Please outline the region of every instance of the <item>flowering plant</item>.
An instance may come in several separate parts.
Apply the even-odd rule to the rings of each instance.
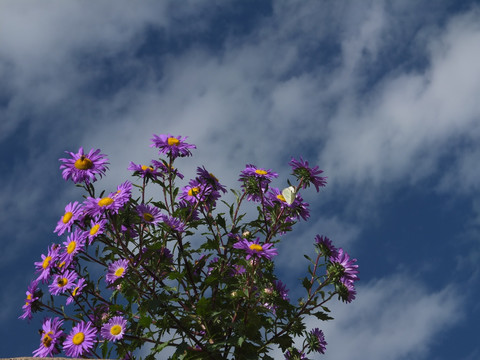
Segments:
[[[327,183],[318,167],[310,167],[307,161],[292,159],[289,164],[296,181],[282,191],[269,185],[279,175],[271,170],[249,165],[240,173],[241,190],[230,190],[236,199],[231,203],[219,199],[228,191],[214,175],[202,167],[197,167],[197,176],[180,189],[176,182],[185,178],[173,164],[180,158],[192,155],[191,150],[196,148],[183,137],[168,135],[153,136],[152,146],[158,149],[160,157],[147,165],[130,164],[128,168],[139,181],[135,184],[128,181],[122,183],[112,192],[98,194],[93,183],[107,171],[108,160],[99,150],[68,152],[69,158],[60,159],[63,178],[86,190],[83,203],[75,202],[67,204],[54,232],[67,238],[62,244],[53,243],[36,263],[36,279],[29,285],[21,319],[31,319],[34,313],[45,309],[55,316],[45,318],[41,331],[39,347],[33,352],[33,356],[48,357],[63,351],[66,356],[134,358],[147,352],[146,359],[153,359],[166,348],[172,347],[170,359],[273,359],[269,354],[274,347],[280,348],[288,359],[305,359],[308,352],[324,353],[327,344],[320,328],[306,329],[304,318],[312,315],[322,321],[331,319],[326,303],[336,296],[344,302],[351,302],[355,297],[354,282],[358,280],[358,266],[343,249],[337,249],[327,237],[317,235],[314,242],[315,258],[304,255],[310,263],[307,276],[301,281],[306,294],[296,303],[290,301],[287,288],[276,276],[274,260],[281,236],[290,231],[295,223],[309,218],[308,206],[299,191],[313,185],[317,191]],[[256,203],[258,214],[254,220],[247,221],[241,207],[246,202]],[[147,185],[154,186],[159,198],[148,197]],[[298,338],[304,338],[303,344],[299,345]]]

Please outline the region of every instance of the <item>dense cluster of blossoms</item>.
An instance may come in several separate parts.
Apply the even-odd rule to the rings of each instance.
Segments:
[[[309,204],[304,201],[299,191],[313,185],[318,192],[327,182],[318,166],[312,168],[307,161],[292,159],[289,164],[297,183],[284,189],[272,187],[272,181],[280,176],[272,170],[249,164],[240,173],[241,191],[230,190],[237,199],[230,204],[222,200],[229,217],[215,207],[227,190],[214,175],[201,166],[197,168],[196,176],[180,188],[175,180],[185,178],[173,165],[178,158],[190,156],[195,146],[186,142],[187,137],[167,135],[153,135],[151,146],[157,148],[160,158],[151,160],[145,165],[130,163],[128,168],[140,183],[123,182],[112,191],[97,194],[93,183],[106,174],[108,159],[98,150],[67,152],[70,157],[60,159],[63,179],[72,181],[87,192],[82,203],[77,200],[66,205],[53,232],[65,240],[50,245],[35,265],[36,277],[29,285],[20,318],[30,320],[37,311],[48,310],[54,317],[46,317],[40,330],[40,345],[32,354],[37,357],[46,357],[61,353],[73,357],[111,357],[114,350],[117,357],[133,359],[146,344],[151,350],[148,360],[170,345],[176,349],[171,359],[205,359],[250,358],[273,359],[267,354],[276,347],[282,350],[286,359],[307,359],[307,354],[313,352],[325,354],[327,344],[323,332],[318,327],[308,331],[302,321],[307,316],[314,316],[323,321],[331,319],[326,303],[335,296],[345,302],[352,302],[356,294],[354,285],[358,278],[358,265],[342,248],[337,249],[328,237],[316,235],[314,245],[317,257],[310,260],[309,276],[302,281],[307,294],[295,304],[290,301],[286,285],[276,277],[274,261],[280,250],[276,247],[282,235],[290,231],[295,223],[310,218]],[[242,222],[241,206],[245,200],[257,203],[258,216],[256,220]],[[146,188],[150,183],[160,189],[161,199],[147,199]],[[297,337],[304,337],[302,347],[294,346]],[[44,291],[50,294],[44,301]],[[88,271],[86,264],[90,264],[92,271]]]

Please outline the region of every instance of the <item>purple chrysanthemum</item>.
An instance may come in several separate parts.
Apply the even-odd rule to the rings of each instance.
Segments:
[[[59,236],[63,234],[66,231],[71,231],[71,227],[72,227],[75,221],[82,217],[81,205],[77,202],[69,203],[65,208],[65,212],[58,222],[56,227],[53,233],[58,233]]]
[[[278,174],[269,169],[267,170],[260,168],[250,164],[247,164],[245,169],[241,171],[240,176],[238,180],[242,182],[242,187],[244,188],[247,195],[247,200],[259,202],[266,190],[268,185],[272,179],[278,177]]]
[[[130,162],[130,164],[128,168],[128,170],[134,171],[134,175],[139,175],[143,178],[150,179],[157,179],[157,177],[161,175],[153,166],[141,165],[136,164],[132,162]]]
[[[206,196],[205,187],[196,179],[192,179],[187,186],[183,187],[182,192],[179,198],[191,204],[195,204],[200,201],[206,201]]]
[[[312,350],[320,353],[323,354],[325,353],[327,343],[324,336],[323,331],[318,328],[314,328],[311,332],[312,338]]]
[[[104,232],[107,222],[107,220],[103,219],[93,219],[95,220],[91,220],[90,226],[90,230],[85,231],[85,236],[88,237],[88,244],[90,245],[96,237]]]
[[[127,321],[123,317],[119,316],[115,316],[110,319],[106,324],[104,324],[101,330],[101,334],[104,339],[115,342],[116,341],[122,339],[126,329]]]
[[[75,286],[75,282],[79,276],[75,272],[70,270],[66,270],[63,274],[56,275],[53,280],[52,284],[49,285],[49,290],[52,295],[58,295],[74,288]]]
[[[301,187],[304,189],[312,184],[315,186],[317,192],[319,192],[319,188],[326,186],[326,177],[319,176],[319,174],[323,173],[323,169],[321,171],[317,165],[313,168],[310,167],[308,161],[304,161],[301,157],[299,161],[293,158],[288,164],[292,167],[293,173],[301,183]]]
[[[159,149],[159,153],[163,153],[174,158],[179,157],[192,156],[190,149],[196,149],[196,146],[185,142],[185,140],[188,138],[179,136],[175,137],[169,134],[164,134],[160,135],[153,135],[151,147],[155,147]]]
[[[77,254],[84,249],[85,241],[85,233],[77,228],[76,230],[67,237],[67,241],[62,243],[65,245],[62,252],[59,256],[59,261],[67,267],[71,264]]]
[[[330,265],[327,267],[329,275],[331,275],[337,279],[347,279],[353,281],[358,280],[358,269],[357,271],[358,265],[353,264],[358,260],[354,259],[351,259],[347,253],[340,247],[337,254],[332,255],[330,258]]]
[[[38,289],[37,290],[38,282],[37,280],[31,282],[27,289],[26,294],[25,304],[22,306],[23,312],[23,314],[18,318],[23,319],[28,318],[28,320],[31,320],[33,316],[32,315],[32,304],[34,304],[36,300],[40,299],[39,298],[36,293],[37,293]]]
[[[60,352],[58,346],[60,341],[64,334],[61,328],[60,328],[64,321],[59,318],[54,318],[52,319],[48,318],[44,320],[42,327],[40,346],[38,349],[33,352],[34,357],[41,357],[43,358],[52,356]]]
[[[63,344],[63,348],[67,356],[78,358],[79,357],[90,353],[95,341],[97,331],[91,322],[86,322],[82,321],[75,326],[67,337]]]
[[[82,146],[77,153],[65,151],[72,157],[68,159],[64,158],[58,159],[63,163],[59,169],[63,169],[62,176],[66,181],[71,178],[74,183],[79,183],[84,181],[88,183],[97,181],[96,176],[97,175],[103,176],[108,168],[105,164],[108,164],[108,160],[104,154],[100,154],[100,150],[91,149],[89,153],[85,155]]]
[[[117,280],[118,278],[122,278],[124,276],[129,264],[128,260],[121,259],[116,261],[109,265],[108,270],[108,274],[107,272],[106,279],[107,283],[111,284]]]
[[[337,248],[334,246],[329,238],[325,236],[321,236],[317,234],[315,237],[315,241],[318,248],[324,256],[329,257],[335,256],[339,253],[338,252]]]
[[[57,259],[58,255],[59,249],[57,244],[53,244],[48,250],[47,255],[41,254],[42,261],[33,263],[36,267],[36,272],[40,272],[40,274],[36,280],[44,282],[48,282],[50,277],[51,271]]]
[[[348,279],[342,279],[340,283],[336,286],[336,290],[341,300],[348,303],[352,302],[355,298],[356,296],[356,292],[353,281]]]
[[[223,193],[227,193],[226,187],[222,185],[214,175],[206,170],[205,167],[199,168],[201,167],[197,167],[197,173],[198,175],[197,179],[202,183],[203,183],[212,188],[212,190],[218,191],[222,191]]]
[[[287,350],[286,353],[284,355],[286,360],[305,360],[307,359],[305,354],[302,352],[296,349],[291,350],[293,351]]]
[[[269,183],[272,179],[273,179],[278,177],[278,173],[273,172],[271,169],[266,170],[266,169],[261,168],[257,168],[256,166],[251,164],[247,164],[244,170],[242,170],[240,176],[239,181],[243,181],[248,178],[253,177],[254,177],[261,180],[268,180]]]
[[[159,209],[153,206],[144,204],[141,204],[136,207],[137,213],[140,217],[144,223],[151,224],[153,225],[158,223],[163,220],[163,216],[164,217],[161,213]]]
[[[77,296],[81,294],[83,289],[86,285],[86,281],[84,278],[80,278],[77,284],[75,285],[74,286],[69,297],[68,297],[66,301],[66,305],[68,305],[72,303],[75,299]]]
[[[265,258],[271,260],[273,256],[278,255],[276,248],[270,248],[274,245],[270,243],[259,245],[259,237],[257,239],[253,241],[249,241],[246,239],[242,239],[233,245],[234,248],[239,249],[245,250],[247,253],[247,260],[251,258],[252,256],[260,258]]]
[[[287,289],[285,284],[284,284],[279,280],[275,280],[274,283],[275,289],[283,300],[288,301],[289,299],[288,294],[289,290]]]

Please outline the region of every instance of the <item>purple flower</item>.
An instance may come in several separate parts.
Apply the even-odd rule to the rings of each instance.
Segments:
[[[34,357],[49,357],[60,352],[58,346],[60,341],[64,334],[64,333],[60,327],[64,322],[60,318],[56,318],[52,319],[48,318],[44,320],[42,327],[40,346],[38,349],[33,352]]]
[[[90,227],[91,225],[90,230],[85,232],[85,236],[88,237],[88,244],[90,245],[96,237],[104,232],[107,222],[107,220],[103,219],[93,219],[95,220],[91,220]]]
[[[67,237],[67,241],[62,243],[65,245],[64,252],[59,255],[59,261],[63,263],[67,268],[71,264],[76,254],[77,254],[84,249],[85,241],[85,233],[78,229]]]
[[[184,175],[179,172],[178,170],[173,167],[171,167],[166,163],[161,161],[153,160],[152,159],[152,164],[165,176],[168,178],[170,173],[176,176],[177,176],[181,179],[184,179]]]
[[[285,284],[284,284],[279,280],[275,280],[274,283],[275,289],[283,300],[288,301],[289,299],[288,294],[289,290],[287,289]]]
[[[91,322],[86,322],[82,321],[77,325],[75,326],[67,337],[63,344],[63,348],[67,356],[73,357],[77,358],[84,355],[89,354],[94,344],[96,336],[96,330]]]
[[[134,175],[138,174],[139,175],[143,178],[152,179],[157,179],[157,177],[161,175],[155,168],[151,166],[133,164],[135,163],[131,162],[128,168],[128,170],[134,171]]]
[[[52,244],[52,246],[50,247],[46,256],[43,254],[41,255],[42,261],[34,263],[36,267],[36,272],[41,272],[36,281],[48,282],[51,272],[51,270],[57,259],[59,250],[57,244]]]
[[[161,214],[159,209],[149,205],[142,204],[138,205],[136,209],[139,216],[141,217],[142,221],[148,224],[156,224],[162,220],[163,219],[163,215]]]
[[[315,241],[318,248],[324,256],[329,257],[335,256],[339,253],[338,252],[337,248],[334,246],[329,238],[325,236],[321,236],[317,234],[315,237]]]
[[[356,291],[354,286],[354,282],[348,279],[341,279],[341,282],[337,285],[336,286],[336,290],[338,294],[340,299],[345,302],[349,303],[355,299],[356,295]]]
[[[330,263],[327,267],[328,273],[336,279],[347,279],[353,281],[359,280],[357,275],[358,271],[358,265],[353,264],[358,260],[354,259],[350,259],[349,255],[340,247],[337,254],[332,255],[330,258]]]
[[[23,314],[18,318],[23,319],[28,318],[30,321],[32,318],[32,306],[35,302],[35,301],[39,299],[37,291],[38,282],[36,280],[31,282],[27,289],[26,294],[26,298],[25,303],[22,307],[23,311]]]
[[[124,276],[129,264],[129,262],[130,261],[121,259],[116,261],[109,265],[108,270],[108,274],[107,272],[106,279],[107,283],[111,284],[117,280],[118,278],[122,278]]]
[[[206,196],[205,187],[201,184],[199,180],[195,179],[192,179],[187,186],[183,187],[182,193],[179,198],[191,204],[195,204],[200,201],[206,201]]]
[[[64,293],[68,290],[75,288],[75,282],[78,276],[74,271],[66,270],[63,274],[55,275],[53,282],[49,286],[49,290],[52,295],[59,295],[60,293]]]
[[[115,214],[130,200],[132,184],[127,181],[117,187],[117,191],[109,194],[109,196],[101,198],[96,198],[88,197],[85,203],[85,211],[90,215],[96,217],[100,216],[107,211]]]
[[[311,340],[312,350],[316,351],[322,354],[324,354],[326,349],[327,342],[325,340],[324,336],[323,331],[318,328],[314,328],[311,332]]]
[[[58,222],[54,232],[55,234],[57,231],[59,236],[63,234],[66,231],[71,231],[71,228],[75,221],[82,217],[81,206],[77,201],[73,203],[69,203],[65,208],[65,212]]]
[[[278,255],[276,248],[270,248],[274,245],[270,243],[259,245],[259,237],[254,241],[249,241],[246,239],[242,239],[233,245],[234,248],[244,250],[247,252],[247,260],[251,258],[252,256],[260,258],[265,258],[271,260],[273,256]]]
[[[127,326],[127,321],[123,317],[119,316],[115,316],[110,319],[108,323],[104,324],[101,330],[101,334],[104,339],[115,342],[116,341],[122,339],[125,332],[126,324]]]
[[[269,169],[269,170],[262,169],[250,164],[247,164],[245,169],[241,171],[240,176],[238,180],[242,182],[242,186],[245,190],[248,200],[257,202],[261,201],[262,195],[266,190],[268,183],[270,183],[272,179],[278,177],[278,174]]]
[[[228,192],[227,191],[225,187],[226,186],[223,186],[213,174],[208,172],[204,167],[200,168],[201,167],[197,167],[197,172],[198,176],[197,178],[201,183],[205,184],[215,191],[221,191],[224,193]]]
[[[66,151],[71,157],[70,159],[63,158],[59,159],[63,163],[59,169],[63,169],[62,176],[66,181],[71,178],[74,183],[84,182],[88,183],[97,181],[96,176],[97,175],[103,176],[107,169],[108,160],[104,154],[100,154],[100,150],[91,149],[89,153],[86,156],[82,147],[80,147],[78,153],[74,153]]]
[[[77,296],[81,294],[83,289],[86,285],[86,281],[84,278],[80,278],[78,282],[71,292],[70,296],[68,297],[66,301],[66,305],[68,305],[74,301]]]
[[[185,228],[185,224],[179,219],[174,217],[164,216],[163,218],[164,224],[168,226],[171,229],[176,231],[180,233],[184,232]]]
[[[186,137],[180,137],[182,136],[175,137],[169,134],[164,134],[160,135],[153,135],[151,148],[152,147],[160,148],[159,153],[163,153],[174,158],[179,157],[192,156],[190,149],[195,149],[196,146],[185,142]]]
[[[302,352],[296,349],[292,349],[292,351],[288,350],[287,351],[284,355],[286,360],[305,360],[307,359],[305,354]]]
[[[304,189],[313,184],[318,192],[320,187],[324,187],[326,184],[326,178],[318,175],[324,172],[317,166],[313,168],[309,167],[309,163],[301,158],[297,160],[293,158],[288,164],[292,167],[293,173],[301,183],[301,187]]]

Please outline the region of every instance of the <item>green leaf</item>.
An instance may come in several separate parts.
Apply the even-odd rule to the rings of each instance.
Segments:
[[[333,317],[331,317],[326,313],[322,311],[318,311],[318,312],[311,314],[316,317],[320,320],[325,321],[329,320],[333,320]]]
[[[307,277],[305,277],[302,282],[303,287],[308,291],[310,289],[312,285],[310,281]]]

